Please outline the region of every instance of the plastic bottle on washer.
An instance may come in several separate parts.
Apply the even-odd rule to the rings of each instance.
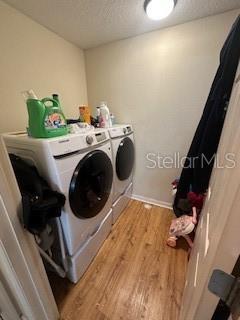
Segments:
[[[106,102],[102,101],[100,104],[100,127],[105,128],[107,128],[112,127],[112,123],[110,115],[109,108],[107,106]]]

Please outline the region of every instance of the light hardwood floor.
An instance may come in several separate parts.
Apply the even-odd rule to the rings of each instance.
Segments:
[[[52,279],[53,291],[63,320],[139,320],[143,319],[150,320],[177,320],[179,312],[184,285],[187,262],[187,250],[184,242],[180,241],[178,249],[168,248],[165,243],[171,219],[173,215],[171,210],[154,206],[149,210],[145,208],[143,203],[132,200],[114,226],[112,231],[94,260],[81,280],[75,286],[66,280]]]

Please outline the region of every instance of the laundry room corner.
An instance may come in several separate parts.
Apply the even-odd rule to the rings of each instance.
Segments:
[[[183,159],[189,145],[202,112],[218,63],[218,55],[232,23],[239,13],[239,10],[234,10],[219,15],[207,17],[180,25],[148,33],[127,39],[114,42],[85,50],[86,69],[89,104],[94,108],[101,99],[107,101],[118,122],[127,123],[130,119],[135,131],[136,157],[134,180],[133,195],[137,199],[163,206],[171,207],[172,202],[171,189],[171,184],[180,174],[182,165],[178,159]]]
[[[1,72],[0,76],[1,90],[1,107],[0,132],[7,132],[21,130],[25,130],[28,116],[23,97],[21,93],[26,90],[32,88],[37,88],[37,94],[44,96],[52,94],[55,91],[60,94],[66,116],[70,118],[78,116],[78,106],[88,102],[87,95],[84,55],[83,50],[49,30],[0,0],[0,19],[1,55],[0,64]]]
[[[239,296],[240,262],[239,212],[240,190],[240,35],[240,0],[59,0],[0,0],[0,28],[1,48],[0,53],[0,215],[0,320],[203,320],[219,320],[240,319]]]

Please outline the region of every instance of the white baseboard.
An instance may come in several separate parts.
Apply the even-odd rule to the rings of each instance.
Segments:
[[[173,210],[172,205],[171,203],[158,200],[153,199],[138,195],[132,194],[131,197],[132,199],[136,200],[150,204],[165,208]]]

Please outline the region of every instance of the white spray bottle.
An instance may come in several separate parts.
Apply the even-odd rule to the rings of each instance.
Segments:
[[[105,128],[113,127],[112,126],[112,122],[111,120],[109,108],[107,106],[106,102],[102,101],[100,104],[100,127]]]

